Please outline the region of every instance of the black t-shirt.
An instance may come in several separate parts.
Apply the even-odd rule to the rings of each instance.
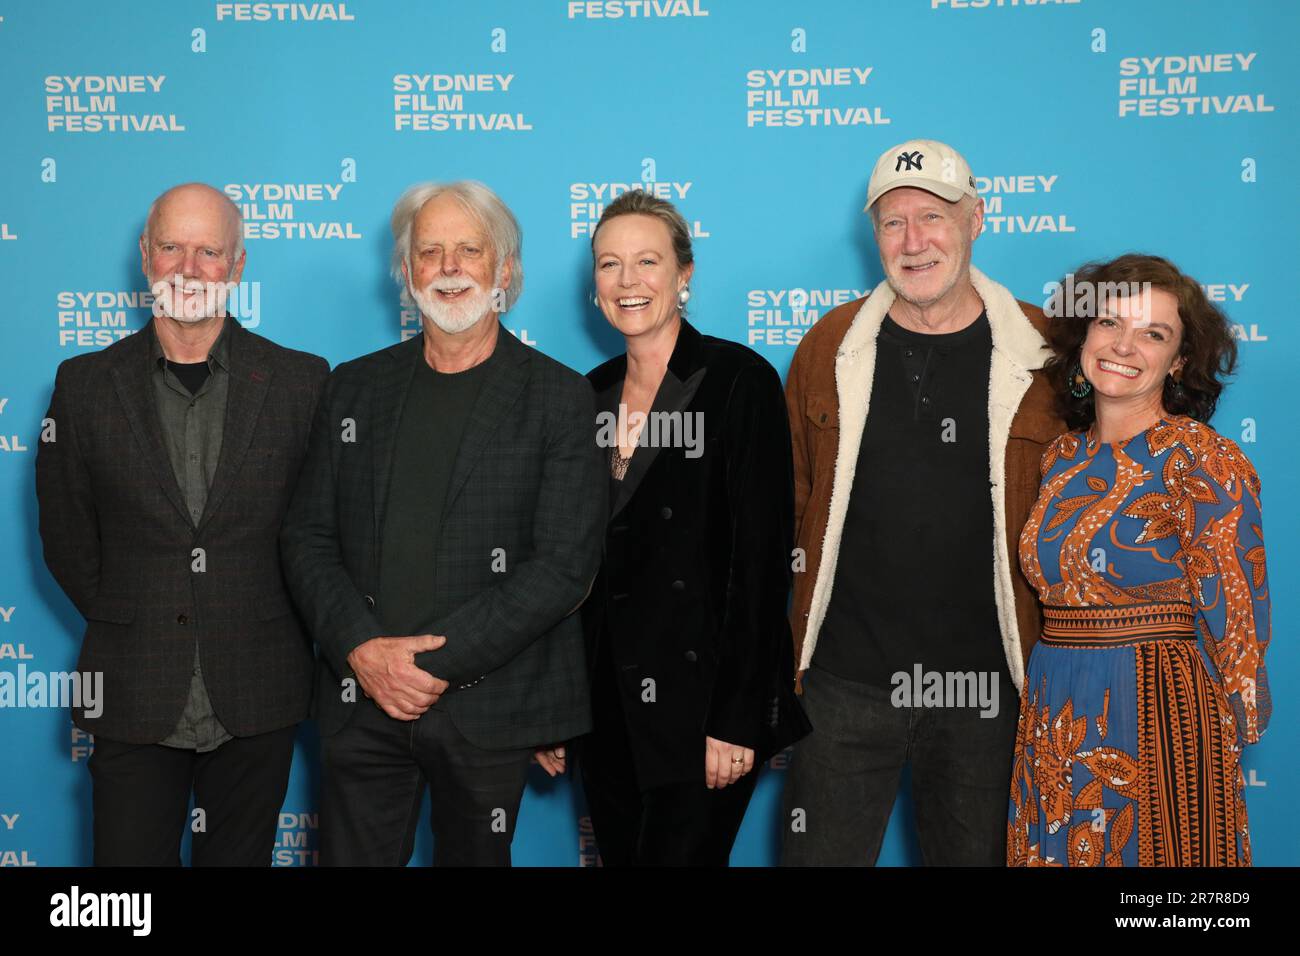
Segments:
[[[871,396],[841,541],[830,604],[815,647],[815,665],[846,679],[888,687],[895,672],[911,673],[918,662],[927,671],[997,671],[1005,669],[993,587],[994,533],[988,447],[988,395],[992,340],[986,313],[969,326],[954,333],[926,334],[902,328],[886,315],[879,335]]]
[[[436,373],[421,357],[410,383],[397,432],[381,540],[380,573],[377,612],[389,635],[405,636],[422,633],[437,615],[435,570],[442,513],[462,435],[495,352],[485,362],[459,373]]]
[[[196,363],[183,363],[167,360],[167,365],[181,383],[192,395],[196,395],[211,374],[210,364],[207,360]]]

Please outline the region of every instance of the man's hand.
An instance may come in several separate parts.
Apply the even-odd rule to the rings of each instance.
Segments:
[[[752,770],[755,756],[753,749],[730,744],[711,737],[706,737],[706,755],[705,764],[706,786],[711,789],[724,787],[737,781]]]
[[[554,777],[565,772],[566,764],[566,750],[562,743],[539,748],[535,751],[534,758],[539,765],[547,772],[549,776]]]
[[[414,664],[415,654],[438,649],[446,643],[446,637],[426,634],[414,636],[382,637],[372,638],[354,649],[347,658],[364,692],[390,717],[400,720],[415,720],[437,701],[449,686],[447,681],[436,678]]]

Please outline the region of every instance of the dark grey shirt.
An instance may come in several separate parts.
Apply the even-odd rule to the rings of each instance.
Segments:
[[[229,383],[229,319],[207,359],[209,374],[193,395],[168,365],[160,344],[151,326],[152,379],[164,443],[193,525],[197,527],[204,510],[221,449]],[[207,753],[233,738],[221,724],[214,711],[203,681],[196,636],[192,681],[186,706],[175,729],[160,744]]]

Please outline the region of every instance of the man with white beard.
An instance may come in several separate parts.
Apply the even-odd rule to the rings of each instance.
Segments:
[[[168,190],[151,204],[140,239],[141,265],[156,297],[153,318],[142,330],[100,351],[77,356],[60,365],[36,464],[41,533],[47,566],[87,623],[78,671],[103,673],[104,697],[100,714],[74,705],[73,721],[96,738],[89,766],[93,782],[94,860],[97,865],[177,865],[191,797],[205,824],[193,830],[192,863],[199,865],[270,865],[280,809],[287,786],[297,723],[309,715],[312,652],[284,589],[276,548],[280,523],[303,456],[317,396],[329,369],[323,358],[279,347],[244,328],[224,311],[228,284],[239,282],[245,264],[240,211],[226,196],[206,185],[190,183]]]
[[[575,611],[587,594],[599,562],[607,494],[601,458],[591,438],[594,400],[585,378],[516,340],[498,321],[522,291],[521,233],[513,215],[494,193],[478,182],[414,185],[398,200],[392,215],[394,276],[422,314],[422,335],[339,366],[326,385],[301,478],[281,536],[286,578],[320,648],[316,699],[322,740],[321,864],[404,866],[410,858],[423,794],[430,789],[436,865],[508,865],[516,817],[533,753],[551,774],[565,769],[564,743],[591,728],[582,635]]]

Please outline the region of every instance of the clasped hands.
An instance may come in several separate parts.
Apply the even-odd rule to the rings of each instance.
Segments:
[[[416,654],[437,650],[446,644],[446,637],[426,634],[411,636],[383,636],[370,639],[354,649],[347,658],[364,693],[391,718],[406,721],[416,720],[434,704],[449,687],[449,682],[433,676],[415,664]],[[565,772],[565,749],[562,744],[537,749],[535,757],[551,777]]]
[[[354,649],[347,658],[364,693],[391,718],[407,721],[415,720],[431,707],[449,687],[448,681],[437,678],[415,664],[416,654],[439,649],[446,644],[446,636],[424,634],[412,636],[383,636],[370,639]]]

